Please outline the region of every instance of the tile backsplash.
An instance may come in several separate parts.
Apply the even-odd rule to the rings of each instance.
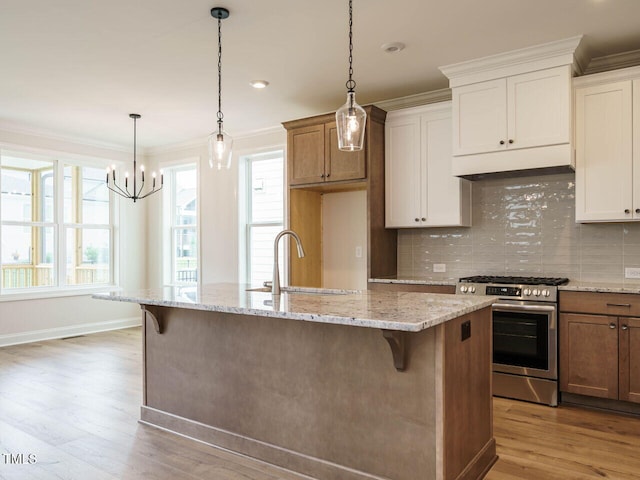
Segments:
[[[639,284],[640,279],[624,279],[624,267],[640,267],[640,222],[585,224],[575,223],[575,174],[568,173],[543,176],[481,180],[473,183],[473,212],[472,227],[408,229],[398,230],[398,277],[455,280],[462,276],[481,274],[513,275],[565,276],[572,280]],[[433,263],[446,263],[446,273],[433,273]]]

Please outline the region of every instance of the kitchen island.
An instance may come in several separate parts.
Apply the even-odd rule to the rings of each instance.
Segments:
[[[93,296],[101,299],[139,303],[143,310],[144,350],[144,395],[140,421],[323,480],[392,479],[482,479],[496,460],[492,426],[491,380],[491,297],[471,298],[446,295],[399,292],[360,292],[299,289],[276,296],[235,284],[214,284],[191,289],[169,288],[131,293],[113,293]]]

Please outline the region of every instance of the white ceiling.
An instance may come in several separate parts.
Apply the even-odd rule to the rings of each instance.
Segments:
[[[41,132],[126,146],[132,143],[132,125],[128,113],[140,113],[137,138],[141,147],[160,147],[206,137],[215,127],[217,104],[217,21],[210,16],[212,6],[225,6],[232,15],[222,22],[223,52],[223,108],[226,130],[233,136],[278,125],[284,121],[334,110],[345,102],[348,52],[348,0],[225,0],[217,4],[216,0],[0,0],[0,127]],[[354,67],[358,102],[366,104],[447,87],[447,81],[436,67],[583,34],[588,51],[593,57],[640,49],[640,0],[394,0],[354,0]],[[406,49],[393,55],[382,52],[381,44],[395,41],[406,43]],[[255,90],[248,85],[251,79],[267,79],[271,84],[266,90]]]

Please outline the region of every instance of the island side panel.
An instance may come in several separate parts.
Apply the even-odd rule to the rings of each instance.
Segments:
[[[163,334],[157,334],[147,319],[145,344],[147,409],[143,408],[143,420],[322,479],[361,479],[382,477],[397,480],[436,478],[435,328],[406,335],[407,347],[406,371],[398,372],[394,367],[390,349],[380,330],[374,329],[261,317],[163,308]],[[159,414],[158,410],[214,428],[199,426],[187,430],[182,419]]]
[[[439,358],[441,363],[438,369],[442,376],[441,404],[442,418],[443,478],[447,480],[468,480],[482,478],[497,460],[495,441],[493,435],[493,419],[491,379],[492,363],[492,335],[491,308],[489,307],[458,318],[441,325],[438,331]],[[469,325],[470,336],[463,340],[463,324]]]

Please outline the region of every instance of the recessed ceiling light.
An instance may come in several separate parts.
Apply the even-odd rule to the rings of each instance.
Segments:
[[[391,43],[386,43],[381,46],[381,49],[387,53],[396,53],[404,49],[405,48],[405,44],[400,42],[389,42]]]
[[[254,88],[258,89],[262,89],[266,88],[269,84],[269,82],[265,80],[254,80],[250,82],[250,85]]]

